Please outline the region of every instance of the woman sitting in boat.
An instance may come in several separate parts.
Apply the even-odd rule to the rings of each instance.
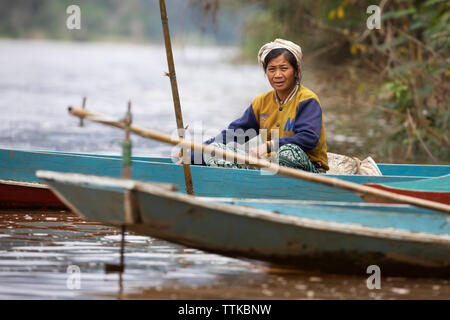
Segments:
[[[217,136],[205,142],[217,148],[230,149],[229,142],[247,142],[253,136],[243,133],[251,128],[257,134],[261,133],[262,129],[268,130],[266,142],[249,150],[249,155],[261,158],[270,153],[275,154],[274,160],[281,165],[315,173],[327,172],[328,166],[326,139],[322,110],[317,95],[301,84],[302,74],[302,52],[300,46],[290,41],[278,39],[262,46],[258,54],[258,59],[261,64],[270,83],[274,90],[263,94],[255,98],[240,118],[234,121],[228,126],[228,130],[224,130]],[[191,157],[194,164],[202,163],[207,165],[237,168],[246,167],[226,160],[205,155],[204,158],[196,156],[192,153]],[[273,137],[273,130],[278,130],[278,137]],[[236,151],[236,147],[230,150]]]

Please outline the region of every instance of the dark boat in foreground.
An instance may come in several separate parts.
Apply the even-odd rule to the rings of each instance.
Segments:
[[[379,266],[383,274],[423,276],[450,276],[450,227],[447,213],[424,209],[406,205],[389,205],[341,202],[337,203],[276,200],[271,199],[247,201],[234,199],[196,197],[172,191],[171,188],[144,182],[87,175],[39,171],[36,175],[45,180],[62,201],[83,218],[119,227],[123,225],[135,232],[206,251],[234,257],[259,260],[297,268],[358,274],[366,274],[366,269],[371,265]]]

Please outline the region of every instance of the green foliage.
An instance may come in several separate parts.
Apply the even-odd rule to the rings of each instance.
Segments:
[[[390,11],[383,15],[389,29],[392,35],[392,39],[385,39],[383,44],[377,48],[389,59],[388,71],[385,76],[386,84],[378,93],[385,93],[387,97],[378,102],[385,108],[392,110],[397,113],[396,117],[390,119],[389,124],[393,126],[392,134],[386,134],[385,140],[389,140],[391,144],[384,144],[386,153],[398,152],[404,155],[404,159],[411,158],[421,160],[430,159],[436,162],[442,161],[447,163],[450,159],[450,149],[448,125],[448,120],[450,116],[448,83],[450,66],[447,59],[449,51],[449,30],[448,19],[450,5],[446,2],[432,0],[417,5],[412,1],[403,1],[401,6],[389,6]]]

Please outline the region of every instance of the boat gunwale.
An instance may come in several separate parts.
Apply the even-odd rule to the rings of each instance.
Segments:
[[[382,188],[386,190],[393,189],[391,190],[406,191],[416,192],[432,194],[434,193],[450,194],[450,190],[435,190],[419,189],[413,188],[409,189],[404,187],[405,181],[398,181],[400,182],[370,183],[364,184],[368,186]],[[408,181],[408,183],[419,183],[424,182],[422,183],[428,184],[432,181],[438,181],[444,179],[442,178],[450,179],[450,174],[434,177],[430,177],[413,181]]]
[[[229,202],[235,205],[240,205],[240,203],[251,203],[268,204],[281,205],[287,207],[293,207],[299,205],[306,206],[316,209],[321,206],[339,209],[341,208],[351,210],[362,210],[381,209],[389,207],[395,209],[404,210],[414,208],[418,208],[427,211],[417,212],[419,211],[407,212],[400,212],[402,215],[407,214],[417,215],[418,214],[435,214],[447,217],[447,213],[435,210],[422,208],[407,204],[401,203],[377,203],[359,202],[337,201],[309,200],[286,199],[248,198],[218,197],[197,196],[198,199],[204,201],[225,203]],[[383,214],[384,213],[393,213],[391,212],[378,211],[377,213]]]
[[[56,155],[84,158],[107,159],[109,160],[122,161],[121,156],[119,155],[96,154],[59,151],[38,150],[20,149],[6,149],[0,148],[0,151],[9,152],[20,152],[33,154],[34,153],[39,154]],[[135,156],[143,159],[132,159],[132,162],[143,163],[156,163],[162,165],[172,165],[181,166],[172,161],[171,162],[159,161],[157,160],[168,160],[173,158],[168,157],[156,156],[149,157],[141,156]],[[437,166],[450,167],[450,165],[417,164],[394,164],[380,163],[377,165],[385,166],[412,167],[416,166],[433,168]],[[379,177],[400,178],[407,178],[413,180],[436,178],[440,176],[426,176],[420,175],[416,176],[400,175],[383,175]],[[358,177],[367,177],[367,175],[353,174],[334,174],[320,173],[319,175],[335,177],[337,178],[342,177],[347,177],[351,176]],[[260,174],[260,170],[229,168],[221,168],[219,169],[229,170],[248,173],[253,172]],[[190,165],[193,167],[200,167],[210,169],[217,169],[217,168],[208,166],[198,165]]]
[[[49,189],[49,186],[44,183],[36,182],[30,182],[18,180],[8,180],[0,179],[0,184],[15,186],[29,187],[32,188]]]

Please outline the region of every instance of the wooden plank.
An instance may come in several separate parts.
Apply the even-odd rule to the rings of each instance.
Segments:
[[[418,179],[426,177],[436,177],[450,174],[450,165],[433,165],[411,164],[388,164],[380,163],[378,165],[383,176],[396,176],[411,177],[415,179]],[[47,154],[52,155],[64,155],[71,156],[92,157],[112,159],[121,159],[121,155],[96,154],[90,153],[66,152],[42,150],[18,149],[0,149],[0,157],[3,153],[9,155],[10,151],[17,153]],[[156,162],[174,164],[174,158],[154,156],[133,156],[131,160],[136,161]]]
[[[125,219],[125,223],[128,224],[141,224],[142,222],[141,211],[139,206],[139,202],[137,192],[134,190],[128,190],[124,192],[124,201]]]

